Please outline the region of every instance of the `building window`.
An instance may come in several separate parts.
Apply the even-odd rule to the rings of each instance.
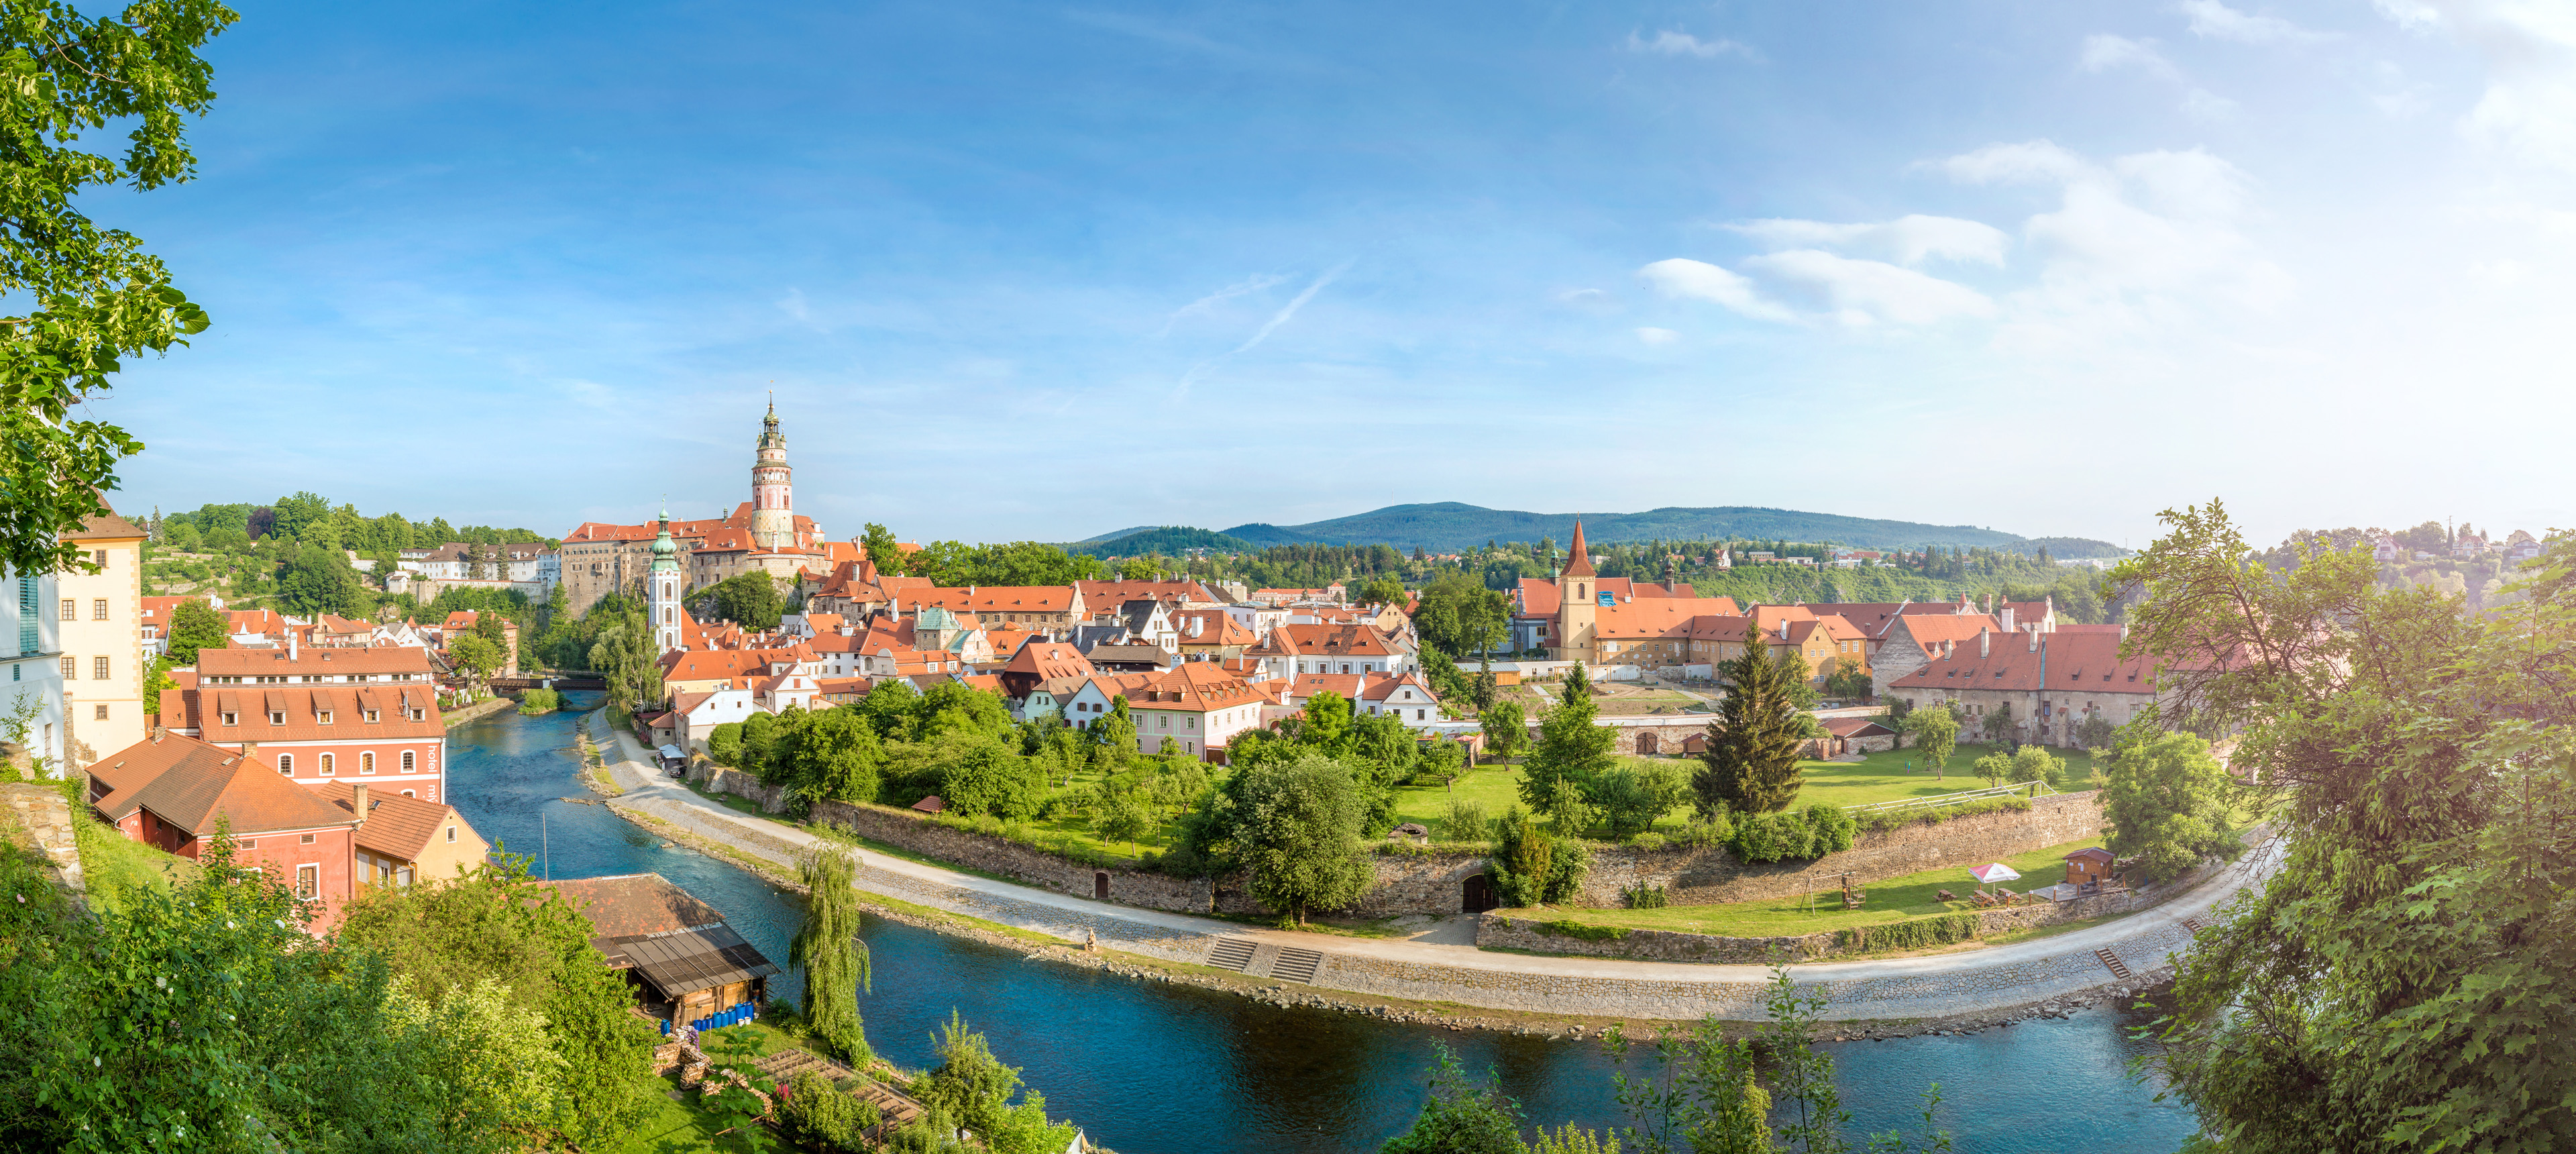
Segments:
[[[325,776],[334,776],[336,769],[336,754],[329,752],[325,752],[319,755],[320,767],[320,775]]]
[[[296,892],[299,898],[306,900],[315,900],[319,894],[319,864],[301,864],[296,868]]]
[[[76,620],[76,599],[65,598],[60,601],[59,619],[66,622]]]
[[[105,621],[109,619],[109,601],[104,598],[93,599],[93,620]]]
[[[447,842],[452,843],[457,842],[457,832],[454,826],[446,827],[445,833]]]
[[[219,714],[220,725],[229,726],[234,726],[238,724],[238,717],[237,713],[227,712]]]
[[[104,704],[99,704],[94,706],[94,720],[99,721],[105,721],[109,719],[108,712],[109,707]]]
[[[332,723],[333,717],[333,711],[325,710],[317,712],[317,720],[318,724],[327,725]]]
[[[363,720],[367,723],[377,723],[380,718],[379,710],[365,710],[363,713]]]
[[[362,751],[361,756],[361,775],[371,775],[375,773],[375,753],[371,751]]]
[[[278,767],[281,774],[288,775],[292,774],[294,759],[292,754],[280,754],[278,760]]]
[[[276,726],[285,724],[286,714],[281,711],[272,711],[268,713],[269,720],[269,724]]]
[[[417,792],[412,789],[405,789],[401,791],[401,795],[407,797],[417,797]]]
[[[317,834],[308,833],[299,836],[299,844],[315,844],[317,840]]]
[[[77,659],[72,656],[64,656],[59,659],[61,677],[65,680],[77,680]]]
[[[403,772],[409,773],[415,771],[416,759],[415,751],[406,750],[401,753],[401,768]]]

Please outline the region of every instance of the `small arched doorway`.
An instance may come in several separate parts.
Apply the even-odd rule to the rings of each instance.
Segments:
[[[1489,874],[1479,873],[1464,880],[1462,903],[1462,913],[1480,913],[1496,908],[1498,904]]]
[[[1108,900],[1110,895],[1110,876],[1105,872],[1095,872],[1095,899],[1104,901]]]
[[[1651,729],[1638,732],[1636,743],[1636,753],[1640,755],[1657,755],[1660,751],[1659,734]]]

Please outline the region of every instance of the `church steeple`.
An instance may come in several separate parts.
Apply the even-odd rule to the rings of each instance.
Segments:
[[[671,535],[666,500],[659,520],[657,537],[650,547],[652,558],[646,578],[647,615],[653,629],[657,656],[683,647],[680,608],[682,573],[676,556],[678,548]]]
[[[1566,564],[1561,576],[1571,576],[1591,577],[1597,575],[1589,559],[1585,535],[1582,523],[1578,518],[1574,528]]]

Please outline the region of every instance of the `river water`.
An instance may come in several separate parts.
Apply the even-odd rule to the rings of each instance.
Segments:
[[[1620,1121],[1609,1078],[1615,1068],[1598,1044],[1392,1024],[1318,1011],[1279,1008],[1192,988],[1171,988],[1054,964],[872,917],[863,932],[874,961],[874,993],[861,1001],[871,1043],[895,1063],[917,1068],[933,1064],[930,1035],[954,1011],[989,1037],[993,1050],[1047,1097],[1048,1114],[1079,1122],[1095,1140],[1127,1154],[1202,1154],[1213,1151],[1366,1151],[1407,1126],[1418,1111],[1435,1043],[1450,1047],[1470,1072],[1494,1071],[1530,1122],[1608,1127]],[[1937,1081],[1946,1099],[1939,1118],[1963,1154],[2159,1154],[2177,1149],[2194,1126],[2191,1112],[2127,1078],[2136,1014],[2097,1008],[2065,1020],[2029,1022],[1972,1036],[1827,1045],[1856,1131],[1918,1130],[1919,1093]],[[500,713],[449,734],[449,798],[488,840],[539,858],[538,871],[563,879],[655,871],[723,911],[734,928],[781,965],[802,914],[801,899],[729,864],[647,834],[601,806],[560,800],[592,797],[578,782],[574,737],[581,714],[566,712],[531,718]],[[801,973],[773,978],[773,994],[801,999]]]

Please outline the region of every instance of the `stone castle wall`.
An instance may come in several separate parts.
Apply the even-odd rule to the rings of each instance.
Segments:
[[[0,837],[40,852],[49,864],[42,869],[48,880],[76,896],[86,891],[76,834],[75,817],[57,781],[0,783]]]

